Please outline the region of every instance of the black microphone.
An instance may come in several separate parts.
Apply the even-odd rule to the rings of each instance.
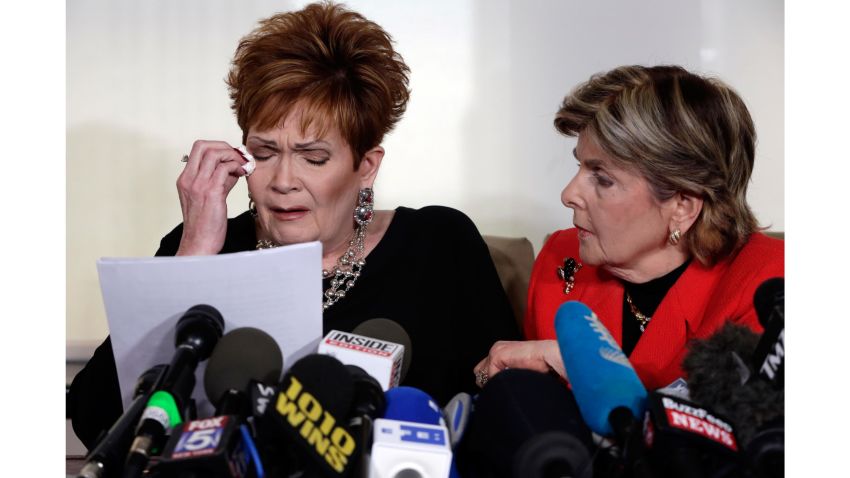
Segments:
[[[264,331],[251,327],[244,327],[230,331],[224,336],[216,347],[208,362],[204,377],[204,386],[207,396],[216,406],[216,415],[238,415],[246,418],[250,414],[246,392],[252,381],[269,384],[279,383],[284,362],[282,353],[275,339]]]
[[[214,417],[185,422],[173,431],[155,471],[168,476],[203,476],[229,478],[245,475],[253,462],[254,470],[263,470],[250,430],[244,423],[251,413],[247,393],[253,381],[278,382],[283,364],[283,357],[275,339],[257,328],[244,327],[233,330],[225,335],[217,344],[209,360],[204,377],[205,390],[210,401],[216,405],[216,412]]]
[[[188,405],[195,382],[195,370],[199,362],[208,359],[224,330],[224,321],[218,310],[211,306],[201,304],[189,308],[177,322],[175,333],[175,352],[164,377],[147,402],[128,453],[124,473],[124,477],[140,477],[152,455],[159,453],[169,430],[183,422],[183,412]]]
[[[457,448],[456,457],[458,468],[462,476],[503,477],[559,477],[563,476],[592,477],[593,469],[589,451],[592,447],[591,433],[582,419],[578,406],[572,394],[562,382],[552,375],[521,369],[510,369],[501,372],[488,381],[473,403],[473,409],[463,438]]]
[[[144,372],[138,379],[133,395],[134,399],[128,408],[106,433],[89,453],[86,458],[86,463],[78,474],[77,478],[101,478],[113,476],[118,476],[123,468],[123,464],[133,436],[133,432],[146,405],[148,399],[152,391],[164,375],[168,365],[162,364],[153,367]]]
[[[748,365],[755,349],[760,341],[759,336],[747,327],[728,322],[716,333],[707,339],[693,341],[682,365],[688,379],[690,397],[694,402],[728,418],[734,427],[747,460],[749,471],[762,470],[757,476],[779,476],[784,474],[784,389],[777,389],[774,382],[761,379],[751,379],[756,374]]]
[[[354,383],[354,395],[349,419],[347,425],[350,432],[360,446],[356,455],[352,456],[352,460],[355,464],[354,468],[359,470],[358,476],[368,476],[369,458],[368,448],[372,440],[372,431],[374,419],[383,415],[386,405],[386,400],[383,389],[379,381],[357,365],[345,364],[346,368],[349,372]]]
[[[760,324],[765,329],[753,355],[753,366],[761,378],[773,383],[775,387],[781,389],[784,385],[784,282],[784,278],[772,278],[763,282],[756,290],[754,296],[754,304]]]
[[[713,411],[679,396],[660,391],[650,392],[648,399],[648,410],[644,424],[644,439],[653,461],[653,469],[663,477],[688,478],[738,476],[740,457],[738,441],[731,421]]]
[[[358,466],[352,464],[362,444],[357,442],[347,426],[355,394],[355,382],[349,371],[339,360],[327,355],[311,354],[299,360],[286,373],[272,401],[268,403],[262,416],[256,422],[258,435],[262,436],[264,453],[263,460],[265,465],[267,456],[290,473],[305,472],[310,476],[322,476],[341,477],[347,475]]]

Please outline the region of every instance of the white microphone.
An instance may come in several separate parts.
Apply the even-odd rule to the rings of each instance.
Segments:
[[[334,357],[344,364],[355,365],[361,368],[378,381],[384,391],[399,385],[401,378],[403,356],[405,352],[404,345],[353,333],[331,330],[319,344],[318,353]]]
[[[369,468],[369,478],[398,478],[408,476],[419,476],[433,478],[446,478],[450,476],[453,455],[451,446],[451,436],[442,412],[428,394],[416,388],[401,386],[392,389],[385,394],[387,404],[383,418],[375,420],[373,428],[373,440]]]
[[[452,460],[451,445],[447,428],[442,426],[388,419],[375,419],[373,431],[373,441],[370,460],[370,478],[393,478],[401,476],[448,477]]]

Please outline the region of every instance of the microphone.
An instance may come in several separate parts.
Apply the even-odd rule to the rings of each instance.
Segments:
[[[375,319],[362,323],[352,333],[331,330],[319,344],[318,353],[332,356],[344,363],[358,366],[377,379],[384,391],[399,384],[406,369],[404,365],[405,360],[409,367],[410,360],[409,347],[409,338],[402,328],[394,322],[384,319]],[[395,342],[381,338],[388,337],[401,341]]]
[[[761,378],[773,383],[776,388],[780,389],[784,387],[784,278],[772,278],[763,282],[756,290],[754,296],[754,305],[759,321],[763,328],[764,332],[753,356],[754,366]]]
[[[448,428],[451,441],[451,445],[453,449],[459,444],[463,437],[468,426],[472,409],[472,398],[468,393],[460,392],[451,399],[443,409],[443,414]]]
[[[367,320],[356,326],[352,332],[363,336],[370,337],[387,342],[403,345],[402,363],[400,377],[400,382],[403,382],[408,372],[412,359],[412,342],[410,337],[402,326],[396,322],[388,319],[376,318]]]
[[[151,391],[158,383],[166,371],[167,365],[161,364],[153,367],[144,372],[138,379],[133,395],[134,399],[128,408],[106,433],[86,457],[86,462],[76,478],[100,478],[108,476],[118,476],[123,467],[123,461],[126,455],[133,437],[132,433],[145,407]]]
[[[245,475],[251,463],[259,470],[263,468],[249,431],[243,424],[251,412],[246,391],[254,381],[278,381],[283,364],[283,356],[275,340],[266,333],[256,328],[246,327],[233,330],[223,336],[214,349],[207,366],[204,377],[205,390],[210,401],[216,405],[216,416],[185,423],[173,433],[162,454],[163,458],[156,467],[157,471],[170,476],[181,474],[196,476],[235,477]]]
[[[406,386],[400,386],[385,392],[386,406],[382,419],[408,421],[433,425],[445,426],[445,420],[439,407],[429,394],[417,388]]]
[[[408,476],[448,477],[451,469],[452,457],[448,430],[441,410],[428,394],[414,387],[400,386],[390,389],[385,393],[386,405],[383,418],[378,418],[374,422],[369,474],[370,478],[382,478],[387,477],[400,478]]]
[[[175,427],[162,455],[162,459],[153,468],[152,473],[159,476],[234,478],[246,476],[249,468],[249,458],[245,442],[251,438],[243,436],[238,417],[234,415],[222,415],[209,418],[192,420]]]
[[[259,424],[267,440],[273,440],[277,453],[289,451],[289,467],[297,469],[305,468],[312,474],[337,477],[346,476],[354,467],[351,463],[360,446],[345,425],[351,409],[355,393],[355,384],[348,369],[338,360],[326,355],[312,354],[304,357],[294,364],[285,375],[276,396],[266,409]]]
[[[579,301],[570,301],[561,305],[556,313],[554,322],[558,344],[568,378],[582,417],[593,432],[606,437],[614,436],[623,449],[620,455],[624,465],[640,477],[652,474],[643,458],[643,447],[639,419],[643,418],[646,408],[647,391],[619,345],[589,307]]]
[[[736,476],[740,454],[734,428],[729,420],[714,412],[683,398],[658,391],[650,393],[648,404],[648,411],[644,425],[644,439],[647,446],[652,452],[656,469],[663,476],[686,477],[719,476]]]
[[[221,339],[210,358],[204,376],[204,386],[207,396],[216,406],[216,415],[238,415],[245,418],[250,415],[246,393],[252,381],[263,383],[278,383],[283,369],[284,360],[281,350],[274,338],[262,330],[251,327],[242,327],[230,331]]]
[[[754,294],[754,305],[759,321],[763,328],[766,328],[769,323],[775,320],[784,321],[784,278],[780,277],[776,277],[766,280],[759,285]]]
[[[386,405],[386,399],[382,388],[379,382],[364,370],[356,365],[345,364],[354,382],[354,397],[350,419],[348,423],[348,429],[355,438],[357,442],[361,444],[359,456],[352,459],[359,464],[359,471],[358,476],[367,476],[370,456],[368,446],[372,441],[372,432],[374,420],[384,413]]]
[[[552,375],[524,369],[507,369],[492,377],[477,396],[467,430],[457,452],[458,467],[463,476],[524,477],[557,477],[566,476],[588,478],[594,473],[591,458],[592,441],[590,431],[583,421],[573,395],[558,378]]]
[[[161,382],[150,397],[143,412],[127,457],[124,475],[128,477],[139,477],[143,472],[152,454],[158,454],[169,429],[182,423],[181,411],[185,409],[195,383],[194,372],[199,362],[207,359],[221,336],[224,328],[224,321],[218,310],[211,306],[202,304],[189,308],[177,322],[175,333],[175,353]]]
[[[754,374],[747,364],[758,344],[764,341],[747,327],[728,322],[717,332],[707,339],[693,341],[682,363],[682,367],[688,378],[691,400],[729,418],[736,429],[736,434],[741,444],[750,470],[762,470],[758,476],[778,476],[784,473],[784,389],[776,389],[775,382],[759,379],[751,379]]]
[[[621,418],[642,417],[646,407],[646,390],[627,358],[610,333],[587,306],[577,301],[569,301],[560,306],[555,317],[555,328],[560,351],[572,390],[584,420],[593,432],[603,436],[621,435],[623,430],[615,430],[615,426],[622,428],[623,424]]]

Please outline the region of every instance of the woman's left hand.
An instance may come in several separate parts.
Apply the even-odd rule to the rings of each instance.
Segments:
[[[498,341],[491,348],[488,355],[474,367],[473,372],[476,376],[476,383],[481,387],[491,378],[502,370],[509,368],[519,368],[544,372],[554,371],[563,377],[567,378],[559,347],[555,340],[539,340],[537,341]]]

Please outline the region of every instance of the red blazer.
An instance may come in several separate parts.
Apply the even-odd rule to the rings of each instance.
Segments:
[[[694,259],[666,295],[653,315],[652,320],[631,354],[630,361],[647,389],[653,390],[667,385],[683,375],[681,364],[689,339],[710,337],[727,319],[748,326],[758,332],[762,332],[753,304],[754,290],[765,280],[774,277],[784,277],[784,242],[759,233],[754,235],[737,255],[706,269]],[[575,275],[575,287],[569,294],[564,295],[564,281],[558,277],[556,268],[563,265],[564,258],[571,257],[580,262],[576,228],[555,232],[546,243],[535,261],[529,286],[528,303],[524,324],[526,339],[533,340],[556,338],[554,327],[555,312],[562,303],[571,300],[581,301],[594,311],[616,340],[622,345],[622,308],[624,289],[621,281],[600,268],[584,265]]]

